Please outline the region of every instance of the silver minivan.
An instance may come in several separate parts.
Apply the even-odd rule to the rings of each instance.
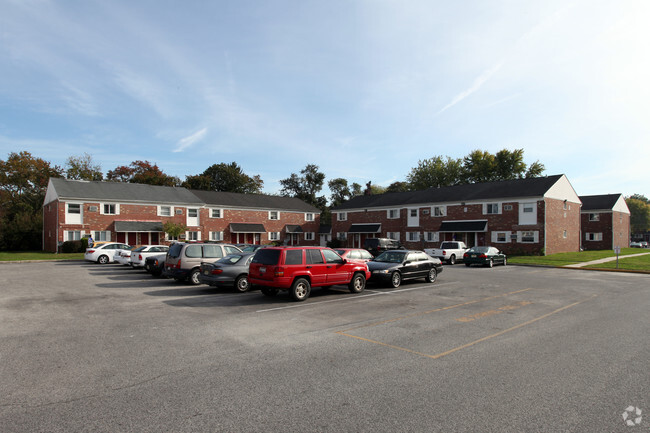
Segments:
[[[188,281],[195,285],[200,284],[199,276],[200,272],[200,266],[202,261],[208,261],[212,262],[229,254],[234,253],[242,253],[239,248],[230,244],[202,243],[185,243],[179,242],[171,245],[165,259],[164,275],[177,281],[184,280]]]

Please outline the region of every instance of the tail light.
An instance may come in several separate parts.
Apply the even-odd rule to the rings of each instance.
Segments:
[[[138,256],[139,261],[142,261],[143,258],[141,254]]]
[[[158,266],[159,264],[158,259],[155,259],[154,264],[155,262],[155,266]]]
[[[468,254],[466,253],[464,253],[463,257],[466,258],[468,257]]]
[[[281,267],[277,267],[274,271],[274,276],[277,277],[283,277],[284,275],[284,269]]]
[[[87,252],[88,254],[92,254],[96,251],[94,250],[88,250]]]
[[[487,258],[487,255],[486,254],[482,254],[481,253],[480,258]]]
[[[217,269],[213,269],[211,272],[211,274],[216,275],[218,275],[222,273],[223,271],[222,269],[218,268]]]

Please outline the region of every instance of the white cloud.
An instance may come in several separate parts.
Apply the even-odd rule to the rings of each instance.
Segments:
[[[190,146],[204,138],[208,130],[207,128],[204,128],[178,141],[178,147],[172,152],[180,152],[184,150]]]
[[[477,78],[475,80],[471,87],[463,91],[454,97],[450,103],[449,103],[436,113],[436,115],[439,115],[448,109],[452,107],[480,89],[501,67],[504,63],[502,62],[485,71]]]

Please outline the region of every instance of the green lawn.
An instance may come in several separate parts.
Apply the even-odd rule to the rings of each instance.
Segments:
[[[33,260],[84,260],[84,253],[75,253],[57,254],[46,252],[31,251],[9,252],[4,251],[0,253],[0,261],[10,261]]]
[[[642,256],[626,258],[624,259],[619,258],[619,265],[618,269],[630,270],[637,271],[643,271],[650,272],[650,254]],[[614,261],[593,265],[586,266],[585,268],[602,269],[616,269],[616,261]]]
[[[613,250],[601,250],[597,251],[589,251],[561,253],[545,256],[514,256],[508,257],[508,262],[514,264],[525,264],[551,266],[562,266],[579,263],[616,256]],[[642,253],[650,251],[637,248],[624,248],[621,252],[620,256]],[[625,262],[622,259],[620,263]]]

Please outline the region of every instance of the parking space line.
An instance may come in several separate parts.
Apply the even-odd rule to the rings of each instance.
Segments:
[[[481,302],[524,292],[534,290],[533,288],[528,288],[496,295],[462,303],[456,304],[450,306],[437,308],[432,310],[429,310],[395,318],[363,325],[341,331],[339,332],[343,333],[362,328],[376,326],[388,323],[404,320],[410,318],[456,308]]]
[[[470,347],[474,345],[491,339],[531,324],[578,305],[593,299],[600,295],[593,295],[590,297],[559,308],[543,315],[501,331],[448,350],[434,355],[423,353],[406,348],[381,342],[376,340],[373,340],[347,333],[347,331],[342,331],[336,332],[337,334],[386,347],[418,355],[432,359],[438,359],[456,352]]]
[[[371,292],[367,294],[360,294],[340,299],[336,299],[312,302],[310,303],[298,303],[272,308],[260,310],[257,310],[256,313],[275,311],[298,308],[311,307],[334,302],[351,301],[362,298],[367,297],[393,294],[397,292],[425,289],[430,289],[432,286],[428,285],[424,286],[421,286],[410,288],[387,291],[366,290],[363,292]],[[451,285],[456,283],[451,282],[438,284],[432,287],[436,288],[447,285]]]

